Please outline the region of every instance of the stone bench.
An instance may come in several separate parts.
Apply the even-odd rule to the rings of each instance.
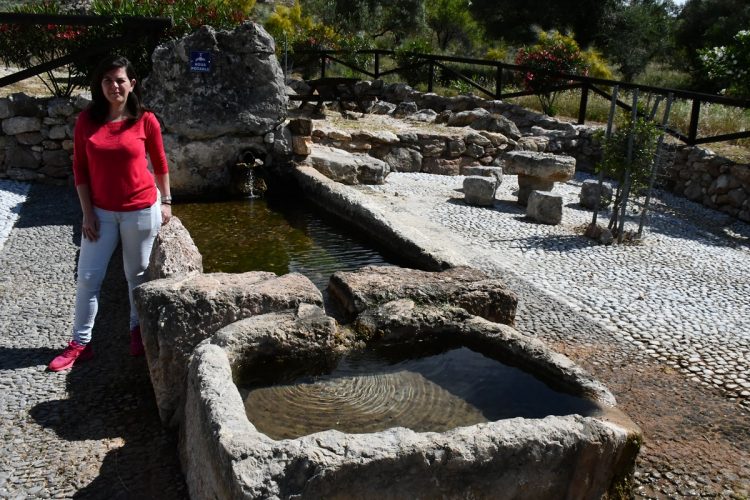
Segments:
[[[527,205],[529,196],[532,191],[552,191],[555,182],[565,182],[571,179],[575,173],[576,159],[569,156],[527,151],[513,151],[505,154],[505,173],[518,175],[519,190],[518,195],[518,204]]]

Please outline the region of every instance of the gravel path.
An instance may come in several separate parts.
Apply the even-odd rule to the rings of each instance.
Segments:
[[[0,498],[185,498],[185,488],[177,460],[175,438],[164,431],[159,422],[144,359],[132,359],[128,354],[126,293],[120,259],[114,257],[107,279],[93,342],[96,358],[67,372],[46,372],[46,365],[70,339],[76,256],[80,240],[78,203],[72,189],[34,185],[4,246],[0,240],[0,350]],[[7,233],[8,212],[16,212],[29,187],[0,180],[0,219],[4,224],[0,228]]]

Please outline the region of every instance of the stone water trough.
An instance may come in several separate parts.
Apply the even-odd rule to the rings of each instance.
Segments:
[[[274,276],[270,273],[202,274],[193,267],[185,273],[173,268],[173,276],[152,281],[137,289],[136,298],[143,328],[147,359],[164,423],[179,426],[181,462],[192,498],[596,498],[626,496],[641,437],[639,429],[615,407],[615,399],[608,390],[565,357],[549,350],[544,344],[513,329],[517,297],[501,282],[471,268],[452,268],[438,273],[393,267],[368,267],[352,273],[337,272],[330,280],[329,292],[337,320],[324,312],[320,293],[301,275]],[[312,361],[328,368],[350,353],[387,345],[401,353],[419,346],[437,351],[461,347],[529,373],[550,386],[587,402],[586,414],[567,413],[537,418],[489,419],[480,415],[471,423],[427,430],[382,424],[375,429],[340,431],[335,421],[311,433],[299,428],[291,437],[272,437],[261,429],[289,417],[288,408],[272,400],[264,423],[248,416],[261,407],[247,396],[242,381],[249,373],[264,379],[271,388],[287,379],[285,370],[294,371]],[[313,421],[323,411],[312,408],[298,412]],[[182,246],[173,237],[156,242],[161,246]],[[160,250],[162,256],[185,254],[184,249]]]

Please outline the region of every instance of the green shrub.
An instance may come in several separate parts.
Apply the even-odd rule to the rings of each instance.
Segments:
[[[425,63],[414,67],[409,67],[415,64],[419,64],[423,60],[413,54],[428,54],[432,53],[434,48],[430,40],[421,37],[417,37],[408,40],[395,50],[394,59],[399,68],[404,68],[397,73],[411,86],[414,87],[421,83],[427,82],[429,75],[429,64]]]
[[[700,59],[703,66],[706,70],[710,79],[720,85],[725,93],[738,97],[750,98],[750,29],[737,32],[733,39],[733,43],[723,46],[700,50]]]

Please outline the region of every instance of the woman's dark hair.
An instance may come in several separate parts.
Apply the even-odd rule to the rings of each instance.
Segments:
[[[133,121],[138,121],[146,110],[142,102],[142,89],[140,81],[137,77],[134,67],[128,59],[122,56],[116,55],[112,55],[102,60],[94,72],[91,81],[90,88],[92,97],[92,101],[88,108],[91,118],[96,122],[101,123],[105,123],[109,112],[110,104],[106,98],[102,90],[102,81],[106,73],[112,70],[120,68],[125,68],[128,79],[136,79],[136,84],[127,97],[126,107],[130,115],[134,117]]]

